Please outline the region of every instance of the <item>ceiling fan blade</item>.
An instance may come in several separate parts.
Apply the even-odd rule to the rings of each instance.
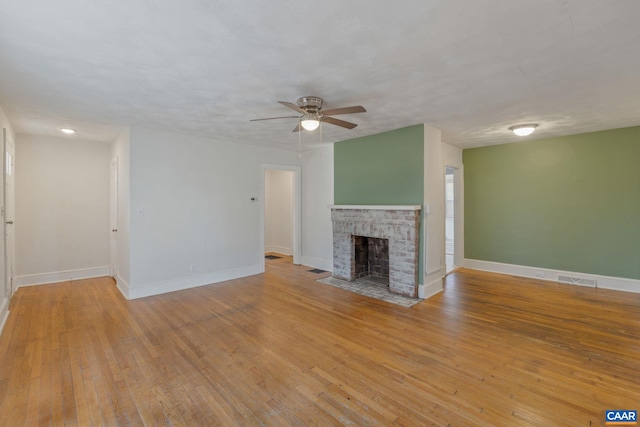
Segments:
[[[361,106],[349,106],[351,107],[346,107],[324,110],[320,111],[326,115],[337,115],[346,114],[361,113],[366,112],[365,108]]]
[[[295,133],[296,132],[300,132],[302,129],[300,124],[299,124],[291,131]]]
[[[268,120],[281,119],[296,118],[300,118],[300,116],[283,116],[279,117],[264,118],[256,119],[252,119],[248,121],[261,121]]]
[[[307,111],[292,103],[284,101],[276,101],[279,103],[297,111],[303,114],[306,114],[307,112]]]
[[[356,128],[357,124],[345,121],[331,117],[323,117],[321,122],[324,122],[335,125],[350,129]]]

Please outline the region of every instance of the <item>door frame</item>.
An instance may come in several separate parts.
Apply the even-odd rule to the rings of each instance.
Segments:
[[[3,265],[3,280],[5,284],[5,294],[9,300],[15,292],[15,273],[14,269],[15,261],[15,228],[11,229],[13,245],[11,244],[7,236],[10,227],[14,227],[15,215],[15,142],[11,139],[6,128],[3,128],[3,141],[2,146],[3,152],[2,157],[3,161],[2,170],[2,193],[3,246],[4,252],[2,261]],[[11,172],[13,188],[10,195],[7,189],[7,167],[9,159],[6,154],[11,146]],[[9,218],[8,207],[11,203],[12,218]]]
[[[454,178],[454,234],[455,238],[454,243],[454,265],[459,268],[464,266],[464,180],[464,168],[462,163],[445,162],[444,169],[445,176],[448,169],[452,169]],[[446,187],[445,189],[445,206],[446,204]],[[445,187],[446,185],[446,178],[445,181]]]
[[[293,216],[293,264],[297,265],[301,264],[301,175],[301,166],[270,164],[261,164],[261,178],[260,195],[259,199],[260,203],[260,259],[261,271],[264,272],[265,268],[264,252],[265,238],[265,175],[267,170],[289,171],[294,173],[293,182],[293,205],[294,209]]]
[[[118,189],[119,181],[118,158],[117,156],[111,161],[110,176],[110,269],[111,276],[117,280],[118,272],[118,237],[117,233],[118,225]]]

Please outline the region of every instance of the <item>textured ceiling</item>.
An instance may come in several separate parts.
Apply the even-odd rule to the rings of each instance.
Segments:
[[[302,95],[323,96],[326,108],[362,104],[369,112],[338,117],[360,124],[353,130],[323,125],[323,142],[333,142],[426,122],[442,130],[443,140],[464,148],[519,140],[506,129],[513,124],[532,122],[541,124],[533,137],[546,137],[640,125],[640,0],[408,0],[393,2],[378,0],[327,0],[320,2],[273,0],[246,0],[239,2],[196,0],[132,0],[124,2],[109,0],[0,0],[0,102],[18,133],[53,135],[62,126],[78,128],[78,138],[110,141],[127,125],[171,130],[226,141],[292,149],[298,148],[295,119],[252,122],[248,119],[296,114],[275,101],[294,101]],[[304,132],[302,143],[319,143],[320,135]]]

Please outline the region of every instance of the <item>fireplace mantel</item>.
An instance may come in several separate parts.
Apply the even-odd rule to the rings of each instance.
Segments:
[[[334,209],[359,210],[363,209],[376,210],[401,210],[412,211],[421,210],[422,207],[419,205],[329,205],[329,208]]]

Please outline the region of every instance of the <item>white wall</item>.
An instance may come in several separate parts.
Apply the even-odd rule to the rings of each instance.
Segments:
[[[8,316],[9,301],[11,297],[9,286],[6,282],[5,267],[5,258],[3,241],[0,240],[0,283],[2,284],[0,287],[0,333],[1,333]],[[15,135],[12,126],[0,105],[0,143],[2,140],[2,130],[5,129],[9,137],[15,142]],[[4,185],[0,185],[0,204],[3,205],[4,195]],[[1,219],[3,225],[5,220],[4,215]],[[4,234],[4,227],[0,227],[0,229]],[[3,173],[3,168],[0,167],[0,173]],[[0,158],[3,159],[3,154]],[[4,182],[2,179],[0,183]]]
[[[111,159],[111,163],[117,160],[118,170],[118,187],[117,194],[118,198],[117,205],[118,210],[117,215],[117,258],[116,263],[117,271],[115,277],[118,288],[127,296],[130,280],[130,130],[126,129],[112,144]]]
[[[321,148],[303,152],[301,159],[302,175],[302,264],[329,271],[333,270],[333,239],[330,207],[334,202],[334,144],[328,144]]]
[[[202,285],[258,273],[264,264],[264,248],[260,243],[260,202],[249,200],[260,195],[262,163],[297,165],[297,153],[220,142],[208,139],[139,128],[130,128],[130,167],[131,209],[130,252],[131,268],[129,288],[125,293],[130,299]]]
[[[19,135],[16,142],[16,221],[15,225],[16,247],[16,281],[19,286],[108,275],[109,253],[109,170],[110,148],[107,144],[83,141],[78,137],[61,138]]]
[[[443,289],[442,279],[445,273],[445,187],[444,178],[445,172],[443,148],[440,130],[425,124],[424,129],[424,195],[425,211],[428,205],[428,212],[425,212],[425,249],[424,286],[420,287],[420,297],[427,298]]]
[[[446,143],[442,143],[442,151],[446,166],[451,166],[461,168],[463,164],[462,161],[462,149],[456,146],[451,145]]]
[[[265,223],[265,252],[275,252],[286,255],[293,255],[293,222],[294,172],[288,171],[267,169],[265,172]]]

